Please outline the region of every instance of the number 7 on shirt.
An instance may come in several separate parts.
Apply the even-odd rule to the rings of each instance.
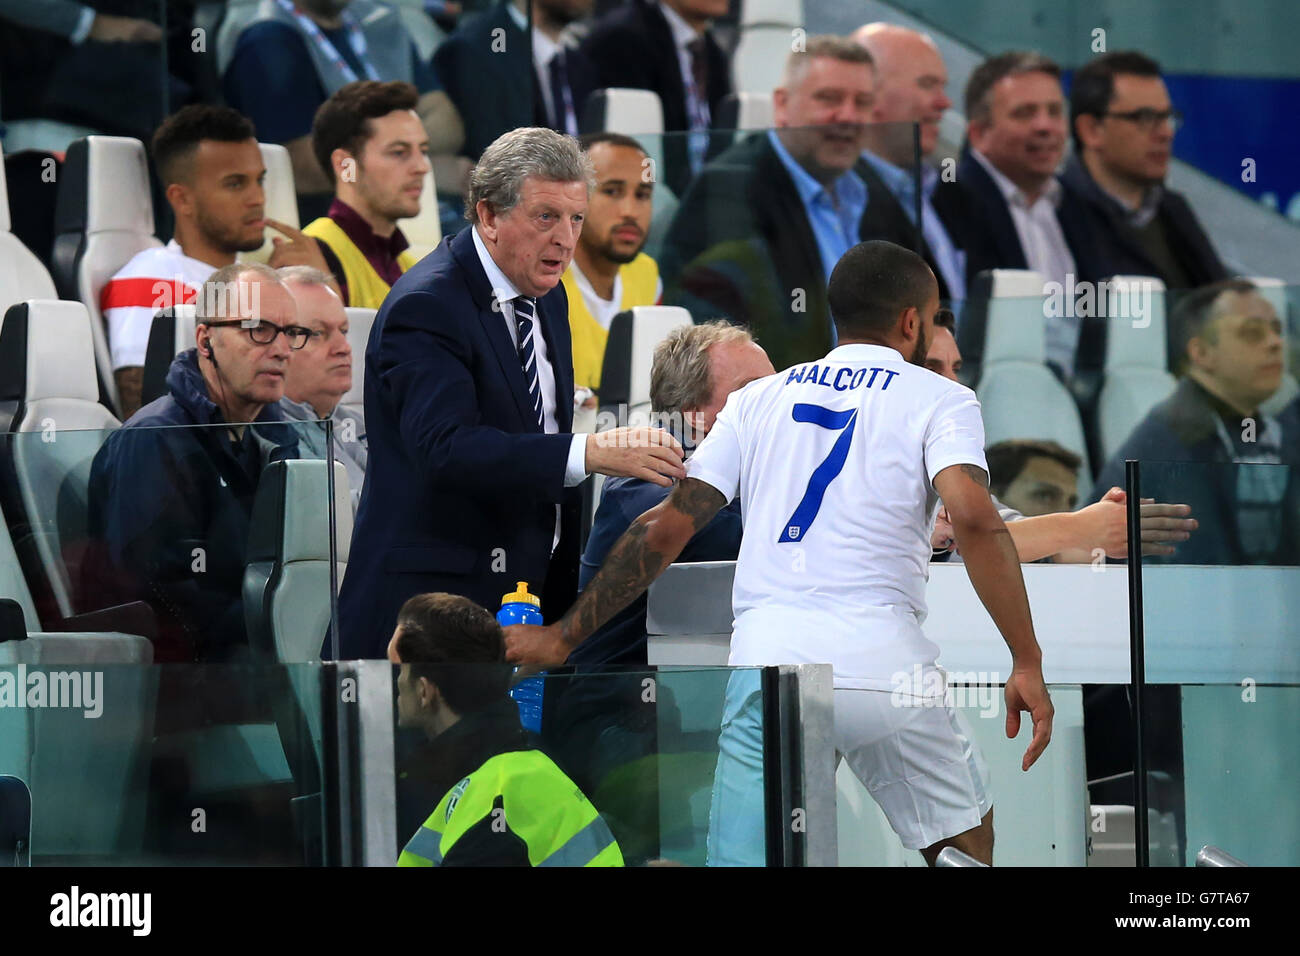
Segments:
[[[827,456],[813,472],[801,500],[779,535],[778,543],[802,540],[818,513],[828,486],[842,470],[847,458],[858,414],[858,408],[840,411],[808,403],[796,403],[792,409],[792,417],[796,422],[816,424],[822,428],[842,431]]]

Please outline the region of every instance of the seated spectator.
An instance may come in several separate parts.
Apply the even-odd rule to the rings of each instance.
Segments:
[[[680,197],[709,154],[710,132],[724,98],[731,93],[730,60],[709,27],[714,18],[727,15],[728,0],[632,0],[598,18],[580,48],[597,67],[599,88],[623,87],[650,90],[658,95],[662,105],[664,130],[669,133],[688,131],[693,135],[666,137],[663,180]]]
[[[1173,107],[1157,63],[1139,52],[1104,53],[1077,70],[1071,78],[1070,117],[1075,150],[1062,175],[1066,188],[1080,197],[1089,215],[1105,274],[1158,276],[1169,290],[1191,289],[1229,276],[1189,204],[1182,195],[1165,187],[1174,135],[1182,117]]]
[[[1078,500],[1078,472],[1082,457],[1051,440],[1006,440],[986,448],[986,457],[989,467],[991,492],[1026,517],[1074,510]]]
[[[101,596],[99,607],[139,600],[152,606],[160,622],[154,661],[238,659],[247,642],[241,593],[250,517],[260,474],[269,462],[297,456],[292,431],[268,423],[280,422],[279,405],[291,350],[304,346],[309,333],[298,325],[294,297],[270,268],[252,263],[222,267],[204,282],[197,300],[196,346],[175,357],[167,377],[168,393],[141,409],[107,439],[91,466],[88,508],[89,538],[98,545],[97,560],[87,560],[87,594]]]
[[[363,414],[342,407],[339,402],[353,385],[353,355],[348,339],[348,318],[338,294],[330,287],[330,276],[309,267],[293,266],[278,270],[278,274],[293,296],[297,308],[298,324],[309,330],[307,344],[294,355],[284,380],[284,396],[280,401],[282,416],[288,421],[316,422],[318,428],[300,427],[297,432],[300,456],[306,458],[327,459],[325,420],[333,422],[333,458],[344,465],[348,476],[354,516],[364,481],[368,452]]]
[[[390,662],[401,665],[398,680],[398,726],[421,728],[429,743],[412,763],[410,774],[438,802],[399,855],[398,866],[623,866],[623,857],[611,831],[585,796],[548,756],[536,748],[520,726],[517,707],[507,695],[510,669],[505,663],[503,633],[492,615],[465,597],[431,592],[410,598],[401,608],[387,654]]]
[[[668,234],[661,259],[666,303],[687,306],[695,315],[723,315],[750,327],[779,369],[823,355],[832,347],[834,334],[826,300],[827,277],[840,257],[863,236],[861,222],[867,199],[864,183],[852,170],[862,151],[864,129],[873,100],[873,78],[870,55],[861,46],[842,37],[809,37],[803,51],[790,54],[781,86],[773,92],[776,129],[752,136],[725,151],[703,169],[683,198]]]
[[[322,168],[326,170],[335,191],[327,215],[310,222],[302,231],[319,241],[324,270],[337,278],[344,305],[377,309],[398,277],[417,262],[397,221],[419,215],[424,177],[429,172],[428,137],[415,109],[418,98],[414,87],[407,83],[362,81],[342,87],[318,109],[312,128],[312,146]]]
[[[443,192],[461,193],[469,166],[453,157],[464,141],[464,127],[455,106],[441,89],[431,65],[421,60],[396,8],[373,0],[262,0],[229,47],[218,50],[226,100],[254,120],[264,140],[285,145],[290,154],[303,222],[324,211],[333,183],[312,147],[311,127],[318,108],[342,87],[357,80],[398,81],[413,84],[419,94],[415,109],[428,135],[430,153],[444,161],[435,163],[435,178]]]
[[[966,256],[933,205],[940,172],[930,163],[938,142],[940,120],[952,101],[946,96],[947,70],[937,47],[929,36],[894,24],[870,23],[856,30],[852,38],[869,51],[875,66],[875,100],[865,133],[866,147],[855,170],[867,186],[867,204],[862,235],[896,242],[923,255],[939,283],[941,302],[960,302],[966,296]],[[916,223],[916,164],[921,161],[921,224]],[[913,136],[915,125],[919,125],[920,156],[915,155]]]
[[[651,375],[651,396],[653,411],[665,417],[688,449],[703,440],[731,392],[775,371],[769,359],[747,330],[720,320],[676,329],[655,349]],[[609,549],[639,515],[664,500],[673,489],[635,478],[614,478],[606,481],[581,563],[578,586],[583,589],[600,568]],[[567,663],[585,671],[620,665],[646,666],[646,595],[642,595],[571,652]],[[742,527],[738,499],[726,507],[690,540],[678,561],[734,560],[738,551]]]
[[[658,304],[663,292],[656,262],[642,251],[650,229],[654,183],[644,178],[646,154],[635,139],[615,133],[596,133],[581,137],[579,142],[592,160],[597,179],[572,261],[562,280],[568,297],[575,385],[578,390],[598,391],[609,327],[616,314],[634,307]]]
[[[1066,564],[1095,561],[1098,548],[1109,558],[1124,558],[1127,554],[1126,494],[1121,487],[1111,487],[1099,502],[1078,511],[1066,511],[1074,506],[1073,492],[1062,500],[1056,511],[1040,510],[1032,499],[1021,501],[1018,492],[1012,495],[1022,504],[1030,504],[1030,511],[1017,511],[1015,503],[999,501],[999,489],[1006,491],[1025,469],[1018,467],[1002,485],[994,474],[995,462],[1006,478],[1005,456],[996,453],[1000,448],[1045,445],[1055,447],[1054,443],[1006,443],[989,448],[990,492],[1023,563],[1049,559]],[[1169,555],[1175,551],[1171,543],[1185,541],[1199,524],[1186,516],[1193,512],[1186,504],[1173,505],[1153,502],[1142,504],[1143,555]],[[935,319],[934,337],[929,344],[925,364],[933,372],[956,382],[963,362],[954,337],[954,324],[951,312],[940,310]],[[932,535],[933,560],[946,560],[956,556],[954,536],[944,507],[939,506]]]
[[[1200,518],[1203,532],[1177,555],[1182,563],[1223,564],[1300,564],[1300,482],[1296,477],[1300,459],[1300,435],[1293,433],[1297,418],[1288,412],[1279,418],[1263,415],[1258,408],[1280,387],[1283,364],[1282,323],[1267,300],[1247,281],[1233,278],[1190,292],[1174,311],[1171,326],[1183,357],[1181,380],[1172,395],[1151,410],[1103,469],[1093,492],[1124,481],[1126,459],[1142,459],[1143,492],[1176,485]],[[1197,461],[1204,467],[1178,470],[1160,463]]]
[[[988,59],[972,73],[965,92],[969,146],[958,165],[954,184],[946,184],[943,209],[967,253],[968,278],[990,268],[1033,269],[1049,282],[1075,288],[1080,281],[1095,282],[1108,275],[1098,262],[1086,211],[1076,196],[1064,190],[1055,173],[1066,147],[1066,120],[1059,65],[1039,54],[1014,50]],[[1100,368],[1104,352],[1094,343],[1104,330],[1104,323],[1089,323],[1087,349],[1081,348],[1081,320],[1074,309],[1061,309],[1064,314],[1046,319],[1046,358],[1065,380],[1073,375],[1081,349],[1088,369]]]
[[[583,53],[571,45],[566,27],[591,11],[591,0],[531,0],[533,26],[530,34],[528,27],[527,0],[503,0],[493,8],[465,18],[457,30],[434,52],[434,64],[441,82],[464,119],[466,132],[463,154],[475,161],[485,148],[505,132],[519,127],[543,126],[576,136],[586,99],[598,84],[594,67]]]
[[[263,244],[265,170],[252,124],[237,112],[226,107],[193,105],[174,113],[156,131],[151,142],[154,164],[175,218],[174,236],[166,246],[141,250],[109,280],[100,294],[100,305],[107,327],[110,353],[124,417],[139,409],[146,348],[153,318],[160,309],[193,301],[202,283],[217,269],[234,263],[237,253],[255,250]]]

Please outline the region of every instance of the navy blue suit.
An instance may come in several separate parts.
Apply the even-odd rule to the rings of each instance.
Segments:
[[[444,241],[396,282],[376,316],[366,350],[364,398],[370,458],[338,611],[342,658],[383,658],[400,606],[414,594],[441,590],[466,596],[494,612],[518,580],[543,597],[543,613],[552,618],[567,609],[576,593],[579,490],[563,485],[571,441],[573,378],[567,299],[562,284],[538,300],[536,309],[555,376],[559,434],[545,434],[538,424],[515,346],[476,252],[471,227]],[[562,541],[552,558],[557,504],[563,505]]]

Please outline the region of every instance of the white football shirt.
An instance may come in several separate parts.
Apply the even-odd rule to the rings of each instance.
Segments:
[[[101,291],[100,307],[108,328],[108,339],[113,369],[143,365],[153,318],[161,309],[195,302],[206,279],[216,270],[212,265],[186,256],[177,241],[173,239],[165,246],[148,248],[139,252],[114,275]],[[194,347],[191,340],[185,347]]]
[[[802,364],[754,382],[731,395],[709,433],[686,464],[689,476],[709,483],[729,499],[739,493],[745,526],[733,586],[734,625],[730,662],[734,666],[808,662],[833,664],[836,687],[892,689],[895,675],[935,661],[939,649],[922,634],[933,516],[938,502],[931,480],[946,467],[967,462],[987,470],[980,408],[973,391],[903,359],[897,349],[853,343],[836,348],[819,361]]]

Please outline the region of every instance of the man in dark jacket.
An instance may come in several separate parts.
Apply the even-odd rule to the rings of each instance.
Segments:
[[[821,356],[832,347],[834,334],[826,300],[826,281],[839,258],[865,235],[862,226],[868,191],[853,169],[860,156],[873,96],[872,60],[866,50],[848,39],[810,36],[803,50],[790,55],[781,87],[772,92],[776,129],[754,135],[725,151],[699,173],[677,209],[659,262],[665,285],[664,304],[685,306],[700,319],[723,316],[751,327],[778,369]]]
[[[1125,459],[1141,459],[1142,496],[1188,503],[1199,521],[1199,531],[1167,561],[1203,564],[1300,564],[1300,443],[1292,411],[1277,418],[1261,414],[1259,407],[1279,388],[1282,372],[1282,323],[1268,302],[1246,280],[1229,280],[1197,290],[1183,299],[1174,315],[1186,372],[1173,394],[1150,411],[1103,469],[1093,490],[1094,500],[1114,485],[1123,485]]]
[[[1174,134],[1181,117],[1173,108],[1157,63],[1139,52],[1116,52],[1100,55],[1074,73],[1070,95],[1070,115],[1075,151],[1061,178],[1068,190],[1081,198],[1088,210],[1106,275],[1147,275],[1159,277],[1170,290],[1190,289],[1226,278],[1228,273],[1185,198],[1164,186]]]
[[[220,269],[203,284],[197,306],[197,347],[175,357],[167,377],[168,393],[141,409],[107,440],[92,464],[88,518],[93,556],[87,561],[88,590],[103,595],[105,604],[139,600],[152,606],[160,623],[154,657],[160,661],[237,659],[247,640],[241,594],[250,517],[259,478],[268,462],[296,457],[296,434],[281,419],[278,403],[291,350],[306,344],[307,330],[298,326],[295,299],[271,269],[257,264],[237,264]]]
[[[668,137],[664,147],[666,169],[661,176],[675,194],[680,196],[710,151],[710,129],[716,127],[722,100],[731,93],[730,61],[710,29],[711,19],[727,14],[727,0],[631,0],[596,20],[581,48],[598,71],[598,88],[634,88],[654,91],[662,102],[664,131],[680,134]]]

